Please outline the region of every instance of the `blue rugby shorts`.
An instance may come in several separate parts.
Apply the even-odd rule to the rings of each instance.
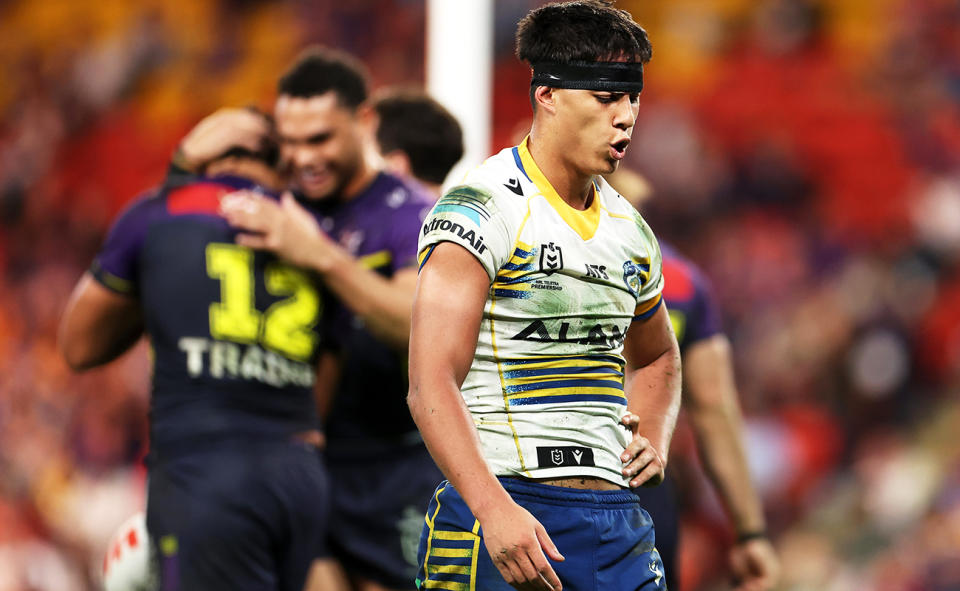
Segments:
[[[655,546],[653,523],[632,492],[627,490],[602,491],[565,488],[509,478],[500,478],[501,483],[514,500],[532,514],[545,528],[566,561],[551,563],[566,591],[650,591],[666,589],[663,565]],[[493,564],[482,541],[482,530],[460,495],[446,480],[437,489],[428,507],[418,553],[419,565],[417,584],[419,589],[443,589],[449,591],[512,591]]]

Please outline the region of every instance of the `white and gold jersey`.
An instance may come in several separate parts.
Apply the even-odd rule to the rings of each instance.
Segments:
[[[636,210],[601,178],[596,179],[591,207],[583,211],[572,208],[554,190],[531,157],[525,140],[521,145],[498,153],[467,175],[464,184],[450,190],[433,208],[422,229],[419,247],[421,268],[437,244],[448,240],[464,247],[481,262],[491,280],[473,363],[461,389],[478,431],[484,455],[496,475],[543,477],[595,476],[626,486],[619,457],[630,438],[620,421],[625,412],[623,340],[632,320],[651,316],[662,301],[661,252],[649,227]]]

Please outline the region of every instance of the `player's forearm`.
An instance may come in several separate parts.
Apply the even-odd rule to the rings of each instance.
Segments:
[[[410,331],[410,319],[415,283],[415,275],[410,282],[399,282],[385,277],[362,265],[359,260],[338,248],[336,253],[322,266],[317,267],[328,287],[355,315],[361,318],[372,333],[394,347],[406,352]]]
[[[408,401],[408,405],[425,443],[435,462],[452,485],[456,488],[475,516],[482,521],[488,510],[499,503],[509,502],[510,498],[490,469],[483,457],[481,445],[472,417],[463,402],[459,390],[452,383],[442,384],[419,381],[418,376],[412,375]]]
[[[679,351],[674,344],[648,364],[634,369],[624,382],[628,385],[628,410],[640,417],[639,432],[650,441],[665,461],[668,455],[670,441],[675,427],[681,400],[681,364]]]
[[[685,355],[686,408],[691,421],[699,450],[708,476],[714,485],[738,532],[755,532],[764,530],[764,517],[759,497],[751,482],[743,439],[743,421],[737,395],[730,344],[725,336],[717,335],[690,345]]]
[[[745,450],[741,436],[742,430],[741,414],[735,400],[709,405],[702,405],[691,408],[689,414],[693,426],[698,449],[708,477],[717,491],[738,533],[763,531],[766,526],[761,502],[751,480]]]

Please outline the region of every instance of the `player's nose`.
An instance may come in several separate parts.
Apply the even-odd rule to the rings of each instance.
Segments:
[[[305,166],[310,164],[314,158],[313,150],[306,146],[299,146],[291,148],[288,157],[290,162],[295,166],[300,167]]]
[[[637,107],[631,99],[631,95],[625,94],[616,102],[616,108],[614,112],[614,118],[613,123],[616,128],[624,130],[628,130],[634,126],[638,112]]]

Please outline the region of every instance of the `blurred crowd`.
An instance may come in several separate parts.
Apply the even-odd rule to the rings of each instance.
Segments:
[[[960,237],[960,3],[955,0],[620,0],[649,31],[655,49],[627,164],[650,183],[642,209],[656,232],[704,268],[723,303],[724,325],[734,344],[752,471],[766,503],[770,532],[784,563],[783,589],[908,591],[960,589]],[[108,368],[80,376],[70,374],[55,350],[56,324],[70,289],[91,259],[113,215],[136,195],[160,180],[178,139],[202,116],[221,106],[270,105],[276,77],[302,46],[315,41],[353,52],[369,66],[376,86],[423,83],[425,8],[423,0],[355,0],[351,2],[263,2],[255,0],[106,0],[94,3],[36,0],[0,3],[0,187],[0,591],[95,590],[106,541],[116,526],[142,505],[149,373],[148,353],[144,345]],[[680,477],[684,515],[681,577],[686,591],[726,589],[724,548],[732,535],[696,464],[689,430],[680,425],[670,466]],[[529,119],[528,72],[511,54],[514,24],[536,1],[497,2],[493,152],[512,143]]]

